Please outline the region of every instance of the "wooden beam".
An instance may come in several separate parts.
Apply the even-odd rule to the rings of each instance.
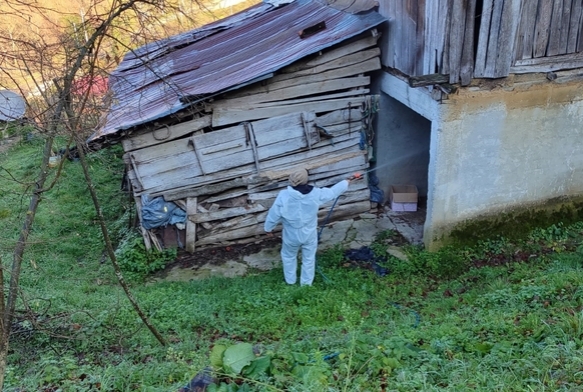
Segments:
[[[296,63],[282,69],[281,70],[282,73],[293,73],[318,66],[345,56],[361,51],[377,44],[380,35],[373,36],[372,35],[365,38],[339,47],[328,51],[310,60]]]
[[[348,106],[350,104],[354,106],[360,105],[365,101],[365,97],[352,97],[350,98],[338,99],[319,102],[288,105],[277,106],[266,108],[258,108],[254,109],[244,108],[240,108],[218,109],[213,112],[213,120],[212,122],[214,127],[222,126],[240,122],[260,119],[304,111],[312,111],[316,113],[326,112],[341,109]]]
[[[257,212],[261,212],[267,209],[260,204],[252,206],[246,207],[239,207],[227,208],[205,213],[200,213],[188,216],[189,220],[195,223],[209,222],[211,221],[232,218],[237,216],[249,214]]]
[[[220,109],[227,109],[230,107],[253,107],[255,103],[272,102],[278,102],[289,99],[294,98],[311,95],[317,95],[338,90],[343,90],[370,85],[370,77],[366,76],[358,76],[358,77],[334,79],[325,81],[322,81],[300,85],[293,85],[289,87],[276,90],[272,92],[260,93],[239,98],[222,100],[210,106],[213,110]]]
[[[187,206],[186,212],[187,216],[186,225],[186,245],[185,247],[188,252],[193,253],[196,247],[196,222],[192,220],[192,217],[197,215],[197,197],[188,197],[186,202]]]
[[[210,126],[211,124],[211,116],[205,116],[190,121],[158,129],[148,133],[129,137],[129,138],[122,140],[122,146],[126,152],[167,142],[190,134]]]
[[[583,52],[576,53],[559,56],[535,58],[530,59],[518,60],[510,69],[510,73],[528,73],[547,72],[568,69],[583,68]]]
[[[332,94],[318,95],[302,98],[285,100],[277,101],[256,103],[248,106],[254,108],[264,108],[276,106],[296,104],[321,101],[349,97],[357,96],[366,95],[370,94],[370,89],[366,88],[357,88],[355,89],[350,89],[350,90]],[[240,106],[237,107],[245,107],[245,103]]]
[[[232,230],[217,234],[212,234],[208,236],[199,238],[197,244],[199,245],[218,244],[227,241],[235,240],[265,234],[262,223],[258,220],[258,224],[250,226]],[[328,224],[343,218],[350,216],[356,216],[359,214],[370,210],[370,201],[367,200],[358,202],[335,206]],[[327,216],[330,208],[324,208],[319,211],[318,216],[321,219]]]
[[[411,76],[408,80],[409,86],[414,88],[417,87],[422,87],[427,86],[444,83],[449,83],[449,75],[435,74],[431,74],[429,75]]]
[[[303,85],[316,82],[323,82],[329,80],[353,76],[381,69],[380,59],[376,57],[365,61],[338,69],[327,71],[317,74],[296,77],[291,79],[289,78],[282,79],[277,76],[269,80],[268,84],[249,88],[235,94],[224,97],[227,99],[243,97],[256,94],[270,92],[287,87]]]

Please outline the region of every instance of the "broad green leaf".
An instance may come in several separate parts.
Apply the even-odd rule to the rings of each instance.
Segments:
[[[400,366],[400,362],[395,358],[384,358],[383,361],[384,364],[392,369],[395,369],[399,367]]]
[[[480,352],[484,354],[486,354],[490,352],[494,345],[492,343],[486,342],[482,342],[484,343],[476,343],[475,345],[475,349]]]
[[[327,382],[327,377],[325,373],[325,369],[310,365],[305,366],[299,365],[293,368],[292,373],[294,376],[302,380],[305,384],[310,385],[322,385]]]
[[[256,378],[261,375],[266,374],[270,366],[271,362],[270,357],[265,356],[254,359],[251,364],[243,369],[243,374],[250,378]]]
[[[252,345],[248,343],[240,343],[233,346],[228,347],[225,351],[223,355],[223,367],[225,371],[234,373],[238,375],[244,367],[250,364],[255,358],[253,351]]]
[[[292,353],[293,359],[298,363],[306,364],[309,360],[308,356],[306,354],[302,353]]]
[[[211,364],[215,369],[219,369],[223,368],[223,355],[226,349],[226,346],[222,345],[215,345],[212,350],[210,354],[210,360]]]
[[[236,392],[249,392],[251,391],[250,387],[247,383],[243,383],[243,384],[239,386]]]

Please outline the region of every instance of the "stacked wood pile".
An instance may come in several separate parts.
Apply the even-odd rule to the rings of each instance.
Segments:
[[[197,246],[211,246],[256,241],[263,232],[263,222],[279,191],[286,187],[289,174],[301,166],[308,170],[311,184],[322,187],[330,186],[358,171],[364,171],[368,166],[367,152],[371,139],[371,121],[379,97],[369,94],[370,77],[365,74],[380,68],[380,51],[376,45],[378,38],[375,34],[334,48],[286,67],[267,80],[232,91],[211,102],[206,102],[206,108],[199,118],[128,137],[123,142],[128,173],[138,208],[141,195],[163,196],[165,200],[174,202],[188,213],[183,235],[186,249],[193,252]],[[366,181],[353,182],[348,190],[336,203],[330,222],[354,216],[371,209],[369,188]],[[160,238],[143,229],[146,244],[161,247]],[[331,202],[320,211],[323,216],[330,210]]]

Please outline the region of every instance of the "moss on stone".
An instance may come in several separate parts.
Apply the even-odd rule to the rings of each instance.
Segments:
[[[511,239],[525,238],[534,228],[545,228],[557,223],[571,224],[583,220],[583,196],[575,198],[556,198],[535,206],[514,207],[512,211],[499,213],[492,215],[475,218],[456,225],[448,235],[440,241],[442,245],[449,243],[464,245],[471,245],[480,240],[501,236]]]

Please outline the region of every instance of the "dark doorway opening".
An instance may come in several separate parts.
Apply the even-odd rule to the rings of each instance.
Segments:
[[[381,92],[379,112],[377,116],[373,163],[374,171],[379,180],[379,186],[385,193],[384,209],[395,223],[400,223],[396,226],[411,233],[401,232],[407,238],[412,238],[414,243],[422,241],[423,226],[425,222],[427,205],[429,160],[430,156],[431,122],[427,119],[388,95]],[[414,185],[417,189],[418,195],[416,211],[400,211],[404,209],[411,209],[411,205],[404,206],[397,204],[392,205],[389,197],[391,186]]]

